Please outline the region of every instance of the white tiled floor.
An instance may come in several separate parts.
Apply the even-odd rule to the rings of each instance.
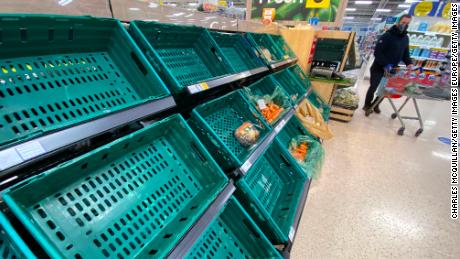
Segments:
[[[331,140],[324,143],[326,158],[321,176],[312,184],[293,248],[292,258],[460,258],[460,221],[450,220],[450,146],[440,142],[437,137],[449,137],[450,103],[446,102],[420,101],[419,105],[425,122],[425,132],[417,139],[413,135],[418,128],[416,120],[408,122],[405,136],[399,136],[395,133],[400,126],[398,121],[390,119],[391,107],[386,99],[381,106],[383,112],[379,115],[373,114],[367,119],[361,109],[357,110],[352,122],[346,123],[331,121],[330,125],[335,137]],[[367,81],[361,89],[361,96],[367,87]],[[408,113],[415,112],[412,108]]]

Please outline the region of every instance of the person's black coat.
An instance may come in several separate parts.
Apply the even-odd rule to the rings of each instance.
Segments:
[[[412,64],[409,52],[409,38],[407,35],[407,31],[401,34],[398,28],[394,25],[378,39],[374,53],[375,58],[375,62],[382,67],[390,64],[394,66],[398,65],[402,61],[407,65]]]

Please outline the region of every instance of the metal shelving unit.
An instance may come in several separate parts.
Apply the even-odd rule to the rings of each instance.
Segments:
[[[294,109],[291,108],[284,116],[283,118],[279,120],[275,127],[274,127],[272,132],[260,143],[254,151],[244,163],[240,167],[235,170],[235,174],[238,175],[245,175],[250,169],[254,163],[255,163],[268,147],[270,144],[278,134],[283,128],[285,125],[294,114]]]
[[[309,179],[305,184],[301,198],[299,202],[295,216],[293,226],[292,224],[291,229],[289,235],[289,240],[287,245],[282,252],[284,258],[290,258],[290,254],[296,235],[301,218],[308,195],[309,190],[311,183],[312,179]]]
[[[0,151],[0,161],[3,161],[0,165],[0,185],[7,181],[9,176],[12,176],[13,172],[26,165],[45,158],[54,153],[87,139],[94,137],[103,133],[140,120],[146,117],[155,115],[177,106],[172,96],[169,96],[164,98],[142,104],[92,120],[67,128],[38,137],[25,142],[10,146]]]
[[[205,82],[202,82],[197,84],[191,85],[186,87],[187,91],[190,95],[196,94],[213,88],[217,88],[224,85],[231,83],[236,82],[240,80],[248,78],[252,76],[260,74],[268,71],[268,67],[260,67],[255,69],[254,69],[227,76],[226,76]]]
[[[290,59],[273,64],[270,65],[270,68],[273,69],[277,69],[281,68],[285,66],[294,64],[297,60],[297,58],[292,58]]]
[[[230,180],[229,184],[227,185],[203,214],[194,225],[190,228],[186,234],[179,242],[170,252],[167,258],[175,259],[176,258],[182,258],[192,247],[196,242],[200,236],[202,232],[206,230],[209,225],[222,209],[230,198],[236,189],[234,185],[233,180]]]

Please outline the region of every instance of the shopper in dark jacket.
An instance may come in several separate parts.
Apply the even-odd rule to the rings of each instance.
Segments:
[[[402,15],[399,20],[398,23],[393,26],[378,39],[374,53],[375,59],[370,69],[370,86],[366,95],[364,110],[368,110],[372,106],[375,92],[386,70],[398,65],[402,60],[410,70],[412,63],[409,53],[409,38],[407,35],[407,29],[411,19],[411,15]],[[374,109],[374,112],[381,113],[377,103]]]

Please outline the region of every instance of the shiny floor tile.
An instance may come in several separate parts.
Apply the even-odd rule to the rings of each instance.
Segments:
[[[381,105],[383,114],[366,117],[361,109],[357,110],[352,121],[348,123],[331,121],[330,126],[335,136],[333,139],[325,142],[326,157],[321,176],[312,184],[292,252],[292,258],[460,258],[460,221],[452,221],[450,215],[450,146],[439,141],[437,137],[450,137],[450,102],[418,101],[425,124],[425,130],[419,138],[413,137],[419,126],[416,121],[408,121],[405,136],[398,136],[396,132],[400,126],[399,122],[390,118],[392,110],[387,100]],[[415,111],[411,104],[405,112],[414,116]],[[361,97],[367,87],[361,87]],[[395,102],[401,103],[402,99]]]

